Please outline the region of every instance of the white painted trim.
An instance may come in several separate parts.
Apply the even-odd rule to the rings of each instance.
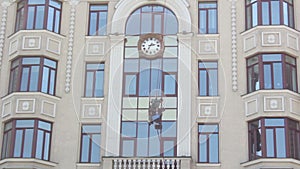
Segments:
[[[299,116],[300,116],[300,114],[293,110],[292,102],[297,102],[295,103],[300,105],[300,101],[292,98],[290,98],[290,105],[289,103],[290,107],[290,112]],[[300,110],[299,109],[299,111],[300,111]]]
[[[86,46],[86,55],[91,55],[95,56],[104,55],[105,45],[105,43],[103,42],[88,42]],[[99,53],[94,53],[90,51],[89,50],[89,45],[91,44],[97,44],[101,45],[102,43],[103,48],[101,49],[99,49]]]
[[[261,45],[264,46],[270,46],[268,47],[277,46],[281,46],[282,45],[281,36],[281,32],[262,32],[261,35]],[[268,44],[264,43],[264,38],[265,34],[278,34],[278,39],[279,43],[272,44]]]
[[[219,114],[218,109],[218,104],[216,103],[199,103],[198,110],[198,118],[205,118],[203,117],[208,118],[215,118],[219,117],[218,114]],[[216,108],[215,116],[208,116],[210,115],[205,116],[201,116],[201,106],[203,105],[207,105],[212,107],[214,104]]]
[[[297,35],[293,35],[289,33],[287,33],[287,47],[294,50],[299,51],[299,37]],[[289,37],[297,39],[296,40],[296,49],[290,46],[290,44]]]
[[[19,43],[18,39],[14,39],[16,40],[11,41],[9,47],[9,56],[17,52],[18,50],[18,44],[19,46],[18,42]],[[13,43],[16,42],[17,50],[13,51],[12,52],[12,48],[11,48]]]
[[[257,40],[255,35],[250,35],[252,36],[245,37],[244,40],[244,45],[243,43],[244,48],[244,52],[247,52],[251,50],[256,48],[257,46]],[[254,46],[251,48],[247,49],[246,46],[246,42],[249,38],[250,39],[253,38],[254,40]]]
[[[198,53],[201,54],[218,54],[218,40],[199,40],[199,49]],[[213,50],[209,52],[210,51],[205,52],[204,50],[204,52],[200,50],[201,48],[201,44],[202,42],[209,43],[209,44],[213,43],[214,45],[214,49]]]

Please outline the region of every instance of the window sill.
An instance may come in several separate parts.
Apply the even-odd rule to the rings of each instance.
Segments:
[[[97,167],[101,166],[101,163],[77,163],[76,166],[79,167]]]
[[[279,163],[283,164],[281,163],[289,164],[300,165],[300,161],[295,159],[289,158],[260,158],[262,159],[257,159],[252,161],[248,161],[240,164],[244,167],[251,167],[249,166],[257,165],[263,163],[267,163],[274,164]]]
[[[32,96],[42,96],[46,97],[51,98],[58,101],[62,98],[54,95],[47,94],[42,92],[36,91],[38,92],[14,92],[10,93],[0,99],[4,100],[10,98],[14,96],[25,96],[23,95]]]
[[[13,166],[13,167],[20,166],[22,168],[34,169],[37,168],[52,168],[57,166],[57,163],[49,161],[39,160],[41,159],[27,158],[8,158],[0,161],[0,168],[9,168]]]
[[[21,29],[21,30],[16,31],[10,35],[9,34],[8,38],[12,38],[18,35],[18,34],[27,33],[34,33],[32,32],[37,33],[35,32],[46,33],[51,34],[55,36],[57,36],[61,38],[65,38],[66,36],[60,33],[53,32],[46,29],[27,29],[29,30],[25,29]]]
[[[219,167],[222,165],[219,163],[196,163],[196,166],[199,167]]]

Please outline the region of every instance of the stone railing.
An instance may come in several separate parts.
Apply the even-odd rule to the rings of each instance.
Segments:
[[[117,169],[178,169],[185,168],[187,167],[182,167],[188,165],[189,167],[190,158],[105,158],[104,160],[104,164],[105,166],[105,162],[108,168]]]

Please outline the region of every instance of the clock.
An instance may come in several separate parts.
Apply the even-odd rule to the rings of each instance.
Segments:
[[[150,34],[142,35],[139,40],[138,43],[138,48],[140,56],[141,57],[145,57],[149,59],[153,58],[162,57],[163,53],[164,46],[163,41],[163,36],[159,34],[152,34],[152,33]]]

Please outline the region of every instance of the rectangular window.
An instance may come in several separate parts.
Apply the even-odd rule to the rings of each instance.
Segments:
[[[198,64],[198,68],[199,90],[199,96],[214,96],[218,95],[218,66],[216,61],[207,61],[203,62],[201,60]]]
[[[198,17],[199,15],[199,33],[202,34],[216,34],[218,30],[217,29],[218,22],[217,15],[217,2],[199,2],[198,8],[199,12]]]
[[[103,97],[104,95],[104,63],[88,63],[86,66],[86,72],[85,91],[85,97]]]
[[[27,0],[23,0],[18,3],[17,10],[16,21],[16,25],[15,30],[18,31],[23,29],[27,30],[46,29],[53,32],[58,33],[60,32],[60,25],[61,15],[62,3],[56,0],[50,0],[44,1],[46,0],[35,1]]]
[[[100,161],[100,154],[101,148],[100,150],[101,136],[101,125],[97,124],[93,124],[95,125],[83,125],[81,129],[81,147],[80,162],[83,163],[99,163]]]
[[[46,93],[51,95],[55,95],[56,72],[57,66],[57,62],[43,57],[20,57],[12,62],[11,69],[10,78],[9,93],[16,92],[41,92]]]
[[[90,5],[89,18],[89,29],[88,34],[89,36],[93,36],[106,35],[107,16],[108,12],[108,6],[106,5],[98,5],[92,4],[94,5]]]
[[[250,160],[254,160],[260,158],[292,158],[299,159],[299,140],[300,138],[299,123],[290,119],[284,118],[261,118],[261,119],[253,121],[249,123],[249,156]]]
[[[50,157],[50,146],[51,140],[52,124],[48,122],[39,120],[26,119],[22,120],[14,120],[5,124],[2,148],[2,159],[7,158],[35,158],[49,161]]]
[[[219,161],[219,132],[218,125],[216,124],[199,124],[198,127],[198,162],[203,163],[218,163]]]

